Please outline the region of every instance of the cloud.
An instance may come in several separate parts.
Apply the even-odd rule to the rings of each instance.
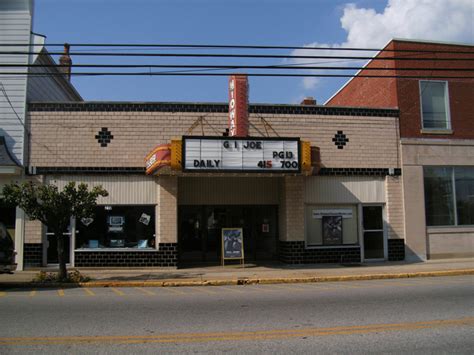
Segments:
[[[317,46],[335,48],[341,47],[348,48],[354,47],[365,48],[381,48],[393,38],[469,43],[474,43],[474,31],[473,26],[474,18],[474,9],[472,0],[388,0],[386,7],[379,13],[371,8],[361,8],[351,3],[344,6],[342,16],[340,20],[341,26],[347,33],[346,40],[340,43],[327,44],[313,43],[305,45],[305,47],[313,47]],[[318,55],[331,55],[364,56],[371,56],[375,52],[353,52],[349,51],[339,52],[327,50],[329,51],[317,51]],[[305,78],[302,82],[303,87],[308,90],[316,88],[322,79],[312,78]],[[322,65],[329,62],[322,60],[293,59],[292,63],[300,65],[309,65],[310,60],[313,65]],[[316,51],[306,50],[294,50],[292,55],[315,55]],[[351,65],[357,66],[364,63],[351,61]],[[330,64],[343,66],[348,64],[340,62]],[[314,71],[314,73],[321,73],[321,71]]]
[[[474,41],[473,18],[473,5],[472,0],[389,0],[382,13],[378,13],[373,9],[359,8],[353,4],[347,4],[344,8],[341,24],[343,29],[347,31],[347,39],[342,46],[349,47],[380,47],[384,45],[392,38],[419,39],[437,41],[464,42],[470,43]]]

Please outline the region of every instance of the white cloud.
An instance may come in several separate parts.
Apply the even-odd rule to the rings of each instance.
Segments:
[[[372,9],[359,8],[353,4],[346,4],[341,19],[342,28],[347,31],[347,39],[343,46],[348,47],[381,47],[394,37],[412,39],[418,39],[438,41],[465,42],[474,42],[473,18],[474,6],[472,0],[390,0],[382,13],[378,13]]]
[[[343,10],[343,14],[340,20],[342,28],[348,33],[346,39],[343,43],[327,44],[313,43],[305,45],[306,47],[325,46],[334,48],[341,47],[381,48],[393,38],[397,38],[468,43],[474,43],[474,6],[472,0],[389,0],[383,11],[379,13],[370,8],[360,8],[353,4],[346,4]],[[375,54],[371,52],[353,52],[317,51],[318,55],[330,55],[365,56]],[[302,83],[305,89],[314,89],[322,79],[314,78],[305,78]],[[298,64],[308,64],[310,61],[315,64],[323,65],[323,59],[317,62],[305,59],[296,59],[291,62]],[[292,55],[315,55],[316,51],[306,50],[294,50]],[[363,64],[352,61],[351,65],[357,66]],[[330,65],[347,65],[347,63],[337,64],[333,63]]]

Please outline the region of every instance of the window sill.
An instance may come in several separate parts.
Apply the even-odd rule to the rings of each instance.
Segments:
[[[442,135],[450,135],[454,133],[452,129],[422,129],[421,128],[420,133],[423,134]]]
[[[307,245],[306,244],[305,249],[332,249],[339,248],[337,249],[344,248],[360,248],[360,245],[356,245],[352,244],[348,245],[340,244],[342,245],[333,245],[329,246],[319,245]]]
[[[474,226],[432,226],[428,226],[427,229],[427,233],[430,234],[437,234],[456,233],[473,233],[474,231]]]
[[[112,252],[112,251],[117,252],[123,252],[138,251],[142,252],[157,251],[157,249],[149,247],[147,248],[83,248],[75,249],[75,252],[99,252],[103,251]]]

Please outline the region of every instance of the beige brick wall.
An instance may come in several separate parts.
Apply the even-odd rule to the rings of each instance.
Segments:
[[[156,231],[157,243],[177,243],[177,234],[178,222],[177,218],[178,188],[178,181],[176,176],[162,176],[158,178],[158,204],[156,210]]]
[[[144,157],[158,144],[168,143],[171,138],[183,136],[200,116],[204,116],[207,124],[199,125],[194,129],[193,134],[200,135],[216,135],[227,127],[227,115],[219,113],[144,112],[29,112],[32,137],[31,166],[61,166],[144,167]],[[317,115],[279,115],[251,115],[250,120],[253,125],[250,129],[251,136],[261,136],[265,129],[261,120],[262,116],[280,136],[298,137],[311,141],[312,145],[320,147],[322,167],[363,167],[367,168],[384,167],[399,167],[397,135],[398,119],[389,117],[339,116]],[[95,138],[102,127],[107,127],[114,137],[108,147],[101,147]],[[332,139],[338,130],[343,130],[349,141],[344,149],[337,149]],[[269,130],[271,136],[276,135]]]
[[[281,196],[279,216],[280,224],[280,240],[285,241],[304,241],[304,199],[304,177],[300,176],[288,176],[283,179],[281,186],[282,190],[280,196]]]
[[[25,222],[25,243],[33,243],[38,244],[43,242],[42,240],[43,230],[43,226],[41,222],[35,220],[33,221],[26,219]]]
[[[387,221],[388,219],[388,238],[404,238],[404,216],[403,193],[403,188],[402,181],[401,177],[395,176],[387,176],[385,181],[386,185]]]

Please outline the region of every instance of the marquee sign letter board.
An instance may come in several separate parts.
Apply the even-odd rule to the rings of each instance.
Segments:
[[[301,171],[300,150],[299,138],[257,138],[209,137],[183,136],[183,170],[189,172],[263,172],[298,173]]]

